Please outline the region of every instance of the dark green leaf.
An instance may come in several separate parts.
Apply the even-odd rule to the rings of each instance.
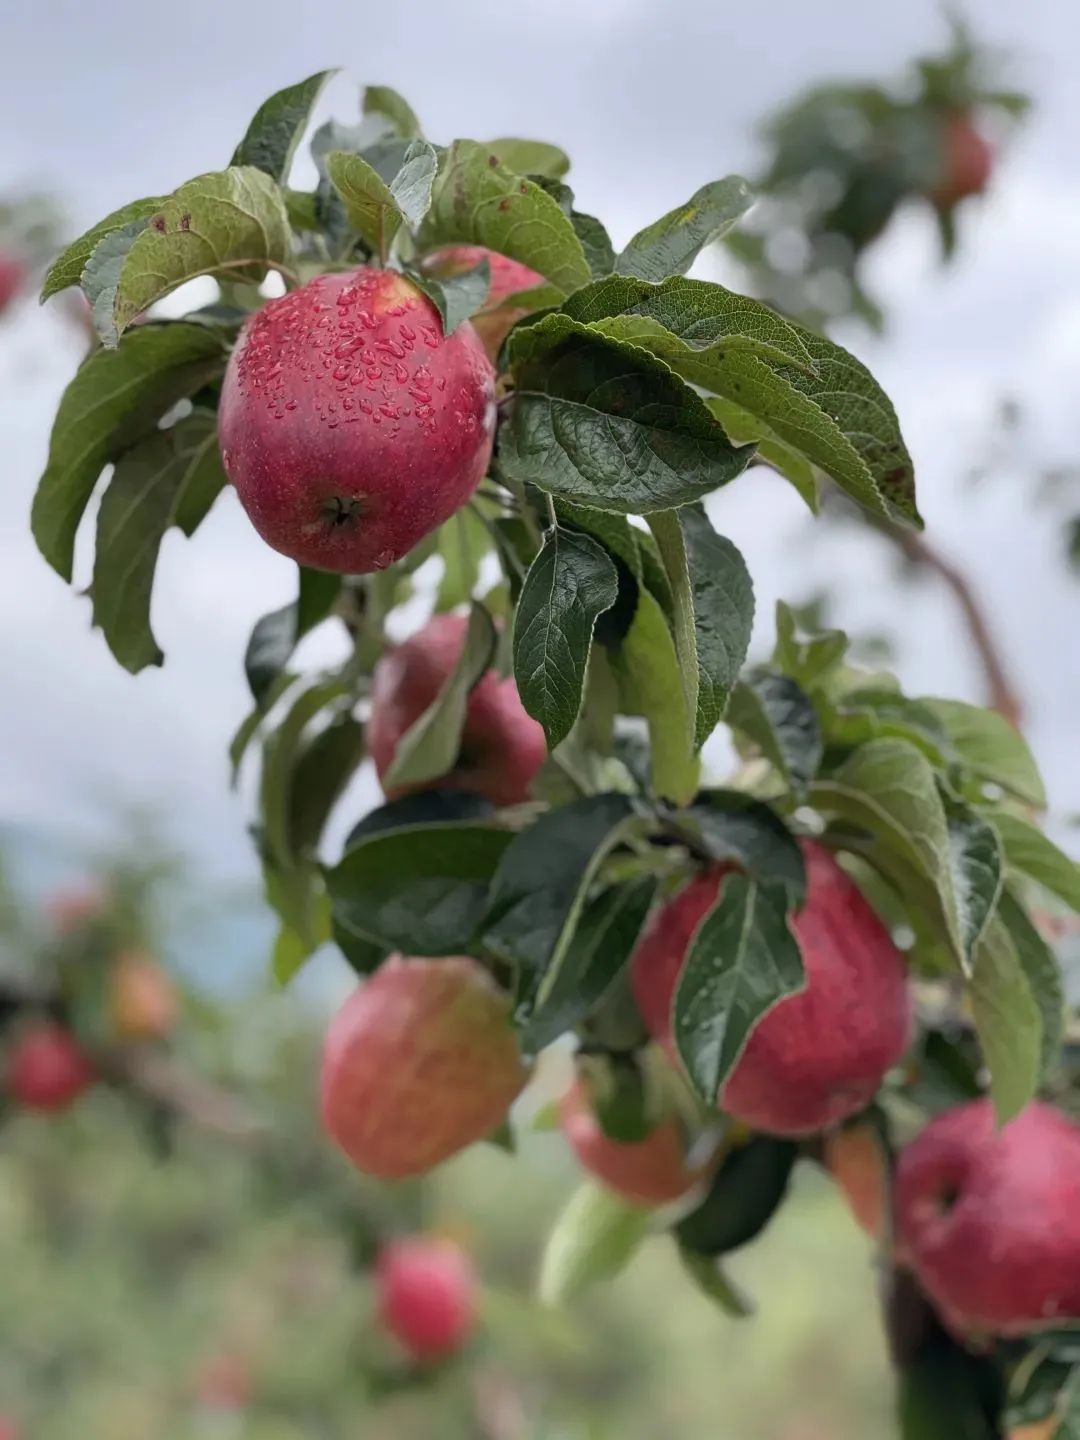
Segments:
[[[756,1136],[729,1151],[713,1178],[708,1193],[698,1207],[678,1223],[676,1231],[680,1244],[686,1250],[708,1256],[725,1254],[754,1240],[765,1228],[786,1196],[792,1171],[798,1155],[798,1146],[792,1141],[765,1136]]]
[[[612,1279],[627,1265],[645,1239],[649,1228],[651,1213],[648,1209],[630,1204],[603,1186],[588,1182],[576,1191],[558,1218],[547,1242],[541,1266],[539,1296],[543,1303],[554,1306],[566,1304],[595,1284]]]
[[[437,165],[435,150],[424,141],[415,141],[405,153],[402,167],[388,184],[365,157],[341,151],[328,153],[325,163],[328,177],[343,201],[348,222],[376,253],[385,255],[393,243],[402,224],[417,225],[429,206]]]
[[[342,679],[336,677],[317,682],[302,692],[293,700],[276,729],[269,734],[264,743],[262,776],[260,786],[260,805],[265,843],[274,864],[284,873],[294,867],[298,858],[292,846],[289,820],[294,770],[306,728],[325,710],[336,705],[348,695],[348,687]]]
[[[773,765],[795,794],[802,794],[816,773],[822,757],[822,740],[814,708],[802,688],[788,676],[764,667],[754,667],[747,671],[733,689],[726,714],[727,723],[736,732],[754,744]]]
[[[538,175],[560,180],[570,168],[570,159],[562,149],[547,142],[514,138],[502,138],[488,142],[484,148],[497,156],[499,163],[519,175]]]
[[[556,200],[535,184],[501,165],[491,149],[469,140],[454,141],[441,166],[432,205],[420,237],[421,249],[428,250],[450,243],[477,244],[516,260],[538,272],[565,296],[590,281],[591,275],[580,240]]]
[[[776,439],[767,425],[753,416],[749,411],[719,396],[712,396],[707,402],[711,411],[721,422],[732,443],[736,445],[752,444],[756,446],[755,462],[767,465],[788,480],[812,513],[816,515],[820,509],[820,498],[818,478],[813,464],[794,448]]]
[[[412,281],[436,307],[442,321],[444,336],[449,335],[485,305],[490,290],[490,264],[484,258],[473,268],[442,278],[415,268],[408,268],[406,272]]]
[[[722,863],[733,862],[761,883],[782,886],[792,906],[800,906],[805,895],[806,882],[803,858],[795,838],[781,819],[769,806],[740,791],[713,789],[701,792],[690,806],[675,817],[679,829],[689,833],[697,846],[705,851],[712,860]]]
[[[591,215],[571,210],[570,217],[572,225],[582,246],[592,277],[598,279],[608,275],[613,271],[616,259],[612,243],[606,229],[600,221]]]
[[[150,603],[159,547],[166,530],[183,519],[194,528],[207,504],[226,482],[217,449],[215,417],[197,410],[167,430],[154,432],[119,458],[98,512],[92,593],[94,624],[101,627],[113,656],[132,674],[164,658],[150,627]]]
[[[468,792],[433,788],[413,793],[385,803],[368,812],[350,831],[345,842],[346,849],[366,838],[391,830],[424,825],[488,819],[494,815],[494,806],[485,797]]]
[[[956,902],[959,939],[969,960],[995,909],[1002,886],[1002,862],[1001,843],[994,828],[972,808],[948,796],[946,803],[949,860]]]
[[[631,626],[610,659],[618,683],[621,714],[641,716],[648,722],[653,791],[659,796],[680,805],[690,801],[698,786],[699,766],[694,746],[694,717],[688,709],[675,644],[661,605],[648,590],[640,588]]]
[[[1007,887],[1000,897],[998,915],[1011,940],[1040,1017],[1042,1042],[1040,1075],[1043,1079],[1055,1070],[1060,1061],[1065,1025],[1066,1001],[1060,965],[1053,951],[1043,938],[1014,894]]]
[[[300,748],[295,759],[288,794],[288,845],[293,854],[303,856],[315,853],[330,813],[357,769],[364,755],[364,726],[346,713],[318,732]]]
[[[1061,851],[1040,829],[1007,811],[994,811],[990,817],[1001,838],[1008,869],[1038,883],[1075,911],[1080,912],[1080,866]]]
[[[829,629],[802,633],[796,614],[785,602],[779,601],[776,606],[776,622],[777,640],[774,648],[773,663],[800,684],[809,694],[830,690],[849,646],[845,632]]]
[[[67,580],[71,579],[74,540],[77,527],[103,467],[155,427],[162,414],[178,400],[193,393],[224,370],[226,355],[221,338],[210,326],[174,323],[139,327],[118,350],[99,349],[91,354],[65,390],[53,425],[47,466],[34,499],[32,519],[34,536],[45,559]]]
[[[398,741],[392,762],[382,780],[386,788],[422,784],[447,774],[457,761],[470,693],[491,664],[496,642],[496,633],[490,616],[482,605],[474,604],[471,609],[467,634],[459,659],[432,703]]]
[[[554,987],[588,893],[601,862],[628,832],[634,812],[631,800],[620,794],[604,794],[575,801],[545,814],[514,838],[495,875],[483,936],[485,944],[501,958],[520,967],[520,989],[525,1018],[540,986]]]
[[[119,274],[111,316],[117,335],[156,301],[184,282],[201,275],[224,275],[227,279],[261,281],[267,268],[287,262],[291,252],[290,229],[282,191],[263,171],[250,167],[237,167],[200,176],[184,184],[165,200],[131,244]]]
[[[358,975],[365,976],[374,972],[390,952],[388,947],[361,934],[349,931],[332,917],[331,935],[334,941],[351,967]]]
[[[984,1372],[994,1367],[991,1358],[971,1354],[954,1341],[941,1336],[941,1342],[925,1349],[900,1373],[898,1400],[901,1440],[1001,1440],[996,1403],[988,1396]]]
[[[976,948],[974,967],[970,983],[971,1006],[980,1043],[990,1076],[990,1092],[999,1126],[1014,1118],[1035,1095],[1039,1082],[1043,1048],[1043,1035],[1039,1011],[1010,932],[1001,920],[994,917]]]
[[[383,116],[388,120],[397,134],[408,141],[422,136],[421,125],[415,113],[402,96],[392,88],[384,86],[367,86],[364,91],[362,106],[364,115]]]
[[[326,70],[275,93],[259,107],[230,162],[231,166],[251,166],[263,171],[280,183],[285,183],[298,144],[310,120],[313,108],[327,81],[337,71]]]
[[[532,1013],[521,1038],[524,1051],[537,1052],[584,1021],[602,1001],[626,967],[650,909],[657,885],[656,877],[644,876],[609,888],[585,906],[566,951],[562,965],[540,987]]]
[[[944,728],[959,761],[979,779],[1002,787],[1038,809],[1046,806],[1046,796],[1036,763],[1024,739],[1011,723],[997,712],[954,700],[924,697],[919,702],[935,715]]]
[[[489,883],[513,838],[510,833],[474,822],[417,824],[364,837],[349,847],[340,863],[326,874],[335,928],[346,935],[374,941],[409,955],[438,956],[468,953],[485,910]]]
[[[86,264],[94,250],[106,235],[122,230],[133,222],[149,219],[164,204],[164,197],[148,197],[131,202],[113,212],[66,248],[46,273],[41,293],[42,301],[80,281]]]
[[[785,895],[781,887],[761,886],[743,875],[731,874],[725,878],[718,901],[695,932],[676,991],[674,1005],[674,1038],[681,1059],[698,1093],[711,1105],[742,1052],[755,1026],[774,1005],[805,987],[805,976],[799,944],[787,924]]]
[[[746,656],[753,627],[754,599],[751,579],[741,553],[734,544],[714,531],[702,506],[686,506],[678,512],[652,516],[651,523],[671,582],[676,608],[675,639],[684,678],[693,672],[697,679],[692,710],[696,714],[695,744],[699,749],[722,717]],[[692,640],[693,653],[683,654]]]
[[[262,726],[270,710],[296,681],[299,677],[282,671],[265,694],[263,705],[257,705],[243,720],[231,740],[228,752],[231,770],[231,783],[234,789],[238,781],[241,766],[249,746]]]
[[[527,712],[544,726],[549,748],[553,749],[568,735],[579,714],[596,618],[614,604],[618,590],[616,568],[604,549],[586,535],[556,527],[545,536],[544,546],[528,571],[515,614],[513,637],[514,672],[520,697]]]
[[[679,1254],[684,1268],[700,1292],[730,1318],[736,1319],[747,1318],[755,1314],[755,1307],[751,1298],[732,1282],[716,1260],[680,1247]]]
[[[753,205],[753,196],[748,185],[740,176],[730,176],[702,187],[683,205],[668,213],[633,237],[615,262],[618,273],[658,283],[671,276],[685,274],[705,246],[720,238]]]
[[[643,514],[686,504],[727,483],[745,468],[752,452],[735,450],[698,395],[663,364],[640,349],[602,336],[558,313],[514,332],[509,347],[516,390],[512,412],[500,435],[500,463],[511,478],[563,498],[602,510]]]
[[[265,709],[268,694],[279,678],[301,638],[329,615],[340,589],[340,576],[298,567],[299,589],[298,600],[264,616],[254,626],[245,652],[244,665],[249,688],[257,706]]]

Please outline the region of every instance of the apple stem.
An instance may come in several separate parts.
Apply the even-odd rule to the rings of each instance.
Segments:
[[[557,530],[558,526],[558,521],[553,496],[549,493],[545,494],[546,507],[550,530],[553,532]]]

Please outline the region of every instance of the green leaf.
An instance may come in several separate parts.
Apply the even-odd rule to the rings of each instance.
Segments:
[[[1039,1011],[1009,931],[1001,921],[994,918],[976,948],[974,969],[970,983],[971,1007],[979,1040],[990,1076],[990,1092],[999,1126],[1015,1117],[1035,1095],[1039,1082],[1043,1043]]]
[[[820,498],[818,479],[813,464],[794,448],[776,439],[767,425],[742,407],[719,396],[712,396],[707,402],[711,411],[721,422],[732,443],[736,445],[752,444],[756,446],[756,462],[765,464],[787,479],[813,514],[819,514]]]
[[[460,509],[439,530],[439,553],[443,561],[444,569],[437,592],[435,609],[440,613],[454,609],[470,600],[479,578],[481,562],[490,549],[490,536],[480,516],[470,506]]]
[[[383,778],[384,787],[390,789],[404,785],[419,785],[447,774],[455,766],[460,748],[469,695],[490,665],[495,651],[496,633],[490,615],[482,605],[473,603],[465,640],[459,659],[435,699],[398,741],[391,764]]]
[[[794,1142],[769,1136],[755,1136],[730,1150],[712,1179],[708,1192],[698,1207],[678,1223],[676,1234],[682,1249],[706,1256],[726,1254],[756,1239],[771,1220],[787,1194],[792,1171],[799,1152]]]
[[[114,317],[115,302],[121,274],[129,252],[137,237],[146,229],[149,220],[144,217],[132,221],[120,229],[111,232],[100,240],[83,269],[81,280],[82,291],[90,307],[92,324],[97,335],[104,345],[114,348],[118,341],[118,333]]]
[[[781,443],[824,471],[855,500],[878,514],[906,523],[920,524],[914,497],[913,469],[893,406],[865,366],[833,342],[782,319],[761,304],[710,282],[673,279],[656,286],[615,275],[576,294],[565,308],[569,315],[612,337],[649,349],[694,385],[713,392],[751,416],[765,438]],[[722,405],[718,413],[722,419],[731,414]]]
[[[718,900],[695,932],[676,991],[674,1005],[674,1036],[679,1055],[696,1090],[709,1105],[714,1104],[724,1082],[739,1059],[754,1027],[777,1003],[805,987],[805,974],[799,945],[787,923],[785,893],[777,887],[761,886],[740,874],[726,876]]]
[[[290,869],[298,858],[292,846],[289,821],[293,774],[305,730],[320,713],[344,699],[350,693],[347,685],[339,676],[312,684],[294,699],[277,727],[264,741],[262,774],[260,786],[260,806],[265,843],[274,863],[283,871]]]
[[[326,873],[335,927],[348,935],[375,942],[413,956],[439,956],[468,953],[484,915],[491,878],[514,837],[508,832],[478,823],[462,822],[439,824],[418,824],[372,834],[351,845],[338,865]]]
[[[639,348],[603,337],[559,313],[513,332],[509,353],[516,389],[511,416],[500,432],[499,461],[512,480],[590,507],[621,513],[645,514],[686,504],[729,482],[744,469],[752,452],[735,450],[698,395],[664,365]]]
[[[541,1266],[539,1289],[540,1300],[546,1305],[559,1306],[574,1300],[596,1283],[613,1279],[628,1263],[646,1238],[650,1221],[650,1210],[630,1204],[599,1184],[586,1182],[574,1194],[558,1218],[547,1242]]]
[[[220,336],[210,327],[197,324],[172,323],[139,327],[118,350],[97,349],[85,361],[63,394],[53,425],[47,466],[35,496],[32,514],[33,533],[43,556],[64,579],[71,580],[74,541],[77,527],[103,467],[156,427],[159,417],[177,401],[195,392],[222,372],[227,358]]]
[[[613,246],[607,231],[601,221],[589,214],[571,210],[570,217],[572,226],[582,246],[592,277],[598,279],[608,275],[613,271],[616,257]]]
[[[894,691],[869,687],[846,691],[828,706],[825,724],[828,742],[852,748],[871,739],[890,737],[907,740],[923,752],[935,767],[944,770],[948,763],[949,739],[935,714],[919,702]]]
[[[1045,1078],[1054,1072],[1060,1062],[1065,1026],[1066,1000],[1060,965],[1053,951],[1043,938],[1014,894],[1006,888],[999,901],[998,916],[1008,933],[1040,1016],[1042,1039],[1040,1077]]]
[[[415,268],[407,267],[406,272],[411,280],[437,308],[442,321],[444,337],[450,335],[463,323],[484,307],[490,290],[490,264],[484,258],[473,268],[442,278]]]
[[[288,794],[288,847],[294,855],[307,856],[315,853],[331,811],[359,766],[364,754],[364,726],[348,713],[334,720],[299,749],[295,757]]]
[[[610,659],[619,685],[621,714],[643,716],[649,727],[653,789],[657,795],[678,804],[688,803],[697,789],[700,771],[694,745],[694,717],[688,710],[675,643],[662,609],[649,590],[640,589],[631,627]]]
[[[800,906],[805,896],[806,881],[803,857],[795,838],[779,816],[766,804],[740,791],[712,789],[700,793],[689,807],[673,817],[680,832],[688,832],[698,848],[704,850],[712,860],[721,863],[733,862],[759,882],[780,886],[786,891],[791,905]]]
[[[298,567],[299,599],[265,615],[254,626],[245,651],[244,666],[249,688],[257,706],[265,711],[268,694],[277,682],[300,640],[329,614],[340,592],[340,576]]]
[[[404,98],[394,89],[384,86],[367,86],[363,94],[362,108],[364,116],[373,115],[385,117],[398,135],[407,140],[422,137],[422,128],[415,113]]]
[[[801,633],[795,611],[782,601],[776,604],[776,622],[777,640],[774,648],[773,663],[794,679],[809,693],[813,694],[830,691],[847,650],[848,642],[846,634],[838,630],[820,630],[807,634]]]
[[[753,667],[745,673],[733,689],[727,709],[726,720],[731,729],[752,742],[775,767],[793,793],[801,795],[817,772],[823,753],[822,740],[816,714],[808,697],[797,682],[788,676],[764,667]]]
[[[618,589],[617,570],[605,550],[589,537],[556,526],[546,534],[543,547],[527,573],[515,614],[513,636],[514,670],[518,691],[526,711],[543,725],[551,751],[568,735],[580,711],[596,618],[614,604]]]
[[[500,164],[493,150],[469,140],[457,140],[451,146],[440,169],[431,208],[420,236],[421,249],[425,251],[450,243],[476,244],[516,260],[543,275],[563,296],[590,282],[591,274],[582,245],[570,221],[557,202],[539,186]]]
[[[718,239],[740,219],[753,203],[754,197],[745,180],[736,175],[702,186],[684,205],[665,215],[635,235],[618,257],[615,267],[618,273],[658,283],[672,275],[684,275],[704,247]]]
[[[1080,912],[1080,865],[1065,854],[1038,828],[1010,812],[995,810],[990,818],[1002,841],[1007,869],[1034,881],[1059,898],[1075,912]]]
[[[629,831],[635,813],[629,797],[611,793],[581,799],[546,813],[516,836],[504,855],[493,881],[483,937],[485,945],[503,960],[519,967],[520,1018],[526,1018],[542,985],[548,994],[557,983],[558,971],[566,955],[590,887],[603,860]]]
[[[278,675],[264,698],[264,703],[256,706],[243,720],[231,740],[228,752],[231,772],[230,783],[234,789],[237,784],[242,763],[251,743],[263,725],[269,711],[298,679],[296,675],[283,672]]]
[[[949,860],[957,909],[959,936],[966,958],[970,961],[975,945],[983,933],[996,907],[1002,886],[1002,862],[1001,843],[993,826],[970,807],[949,797],[945,804],[948,829]]]
[[[644,876],[608,888],[585,906],[567,948],[562,964],[540,985],[532,1013],[520,1039],[525,1052],[535,1053],[583,1022],[604,999],[627,966],[646,919],[658,885],[654,876]]]
[[[944,728],[958,760],[980,780],[999,786],[1037,808],[1045,808],[1046,796],[1036,763],[1024,739],[1011,723],[997,712],[954,700],[925,697],[918,702],[934,714]]]
[[[464,821],[488,821],[494,816],[495,808],[488,798],[473,793],[450,789],[425,789],[385,803],[369,811],[352,829],[346,837],[345,850],[377,834],[420,825],[443,824]]]
[[[754,1304],[728,1278],[715,1260],[679,1246],[679,1253],[683,1266],[701,1293],[731,1318],[746,1318],[754,1313]]]
[[[881,739],[859,746],[831,776],[817,782],[810,791],[811,803],[825,812],[836,814],[867,831],[874,841],[874,859],[883,864],[892,853],[922,881],[922,901],[932,906],[931,920],[941,940],[961,965],[967,967],[968,953],[965,944],[965,926],[961,922],[948,822],[934,771],[924,756],[913,746],[902,740]]]
[[[359,155],[338,151],[328,154],[325,161],[328,177],[343,201],[348,222],[377,254],[385,255],[392,245],[402,224],[417,225],[429,206],[438,161],[433,147],[421,140],[409,145],[401,168],[389,185],[368,161]]]
[[[140,220],[145,220],[158,211],[164,202],[164,197],[147,197],[128,203],[110,214],[66,248],[46,273],[41,292],[42,301],[71,286],[79,283],[88,260],[103,238]]]
[[[486,149],[496,155],[500,164],[519,175],[538,175],[560,180],[570,169],[570,159],[562,149],[547,142],[515,138],[502,138],[487,142]]]
[[[226,481],[218,453],[215,415],[199,410],[182,419],[168,430],[156,431],[119,458],[98,512],[92,592],[94,624],[100,627],[115,658],[131,673],[162,662],[163,655],[150,627],[150,604],[159,547],[166,530],[183,520],[189,535]]]
[[[206,174],[189,181],[164,200],[132,243],[119,273],[110,319],[117,335],[155,302],[183,283],[202,274],[222,275],[230,279],[260,282],[268,268],[286,263],[291,255],[290,227],[281,188],[262,171],[250,166]]]
[[[690,711],[696,714],[695,745],[699,749],[722,717],[746,657],[753,627],[754,599],[751,579],[742,555],[732,542],[715,532],[702,506],[687,506],[676,513],[651,517],[650,524],[660,548],[675,597],[676,615],[675,637],[683,674],[697,674],[696,694]],[[691,642],[686,632],[691,631],[693,651],[684,655]]]
[[[297,146],[310,120],[312,111],[326,83],[337,71],[332,69],[319,72],[270,96],[257,110],[243,138],[233,154],[231,166],[248,166],[258,168],[283,185],[288,176]]]

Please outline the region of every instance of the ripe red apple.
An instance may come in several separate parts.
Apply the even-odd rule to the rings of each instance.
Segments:
[[[801,946],[807,979],[804,990],[777,1003],[755,1027],[719,1098],[724,1111],[758,1131],[793,1136],[824,1130],[864,1107],[876,1092],[886,1071],[898,1060],[908,1041],[910,1010],[904,961],[876,913],[827,849],[805,839],[800,844],[808,870],[805,906],[793,917],[792,928]],[[670,1015],[678,979],[692,936],[719,894],[727,869],[718,865],[696,877],[654,916],[631,961],[634,993],[649,1032],[674,1054]]]
[[[963,1332],[1009,1336],[1080,1319],[1080,1128],[1051,1106],[1034,1101],[1017,1117],[999,1130],[990,1100],[977,1100],[938,1115],[899,1156],[895,1186],[898,1248],[948,1322]]]
[[[469,695],[459,757],[453,769],[438,781],[439,786],[486,795],[497,806],[517,804],[528,798],[531,785],[548,754],[543,729],[523,708],[514,681],[489,670]],[[367,744],[381,781],[389,768],[401,737],[430,705],[457,662],[464,646],[468,623],[465,616],[438,615],[405,642],[382,656],[374,671]],[[384,787],[390,799],[425,786]]]
[[[368,1174],[388,1179],[420,1174],[496,1129],[525,1083],[526,1074],[509,1020],[509,1002],[482,967],[469,958],[415,959],[393,956],[353,992],[331,1023],[324,1044],[321,1089],[322,1116],[326,1129],[354,1164]]]
[[[27,281],[27,270],[25,264],[15,256],[0,254],[0,315],[4,312],[25,288]]]
[[[392,1242],[382,1250],[375,1269],[379,1320],[417,1362],[427,1363],[446,1358],[461,1348],[475,1327],[477,1306],[476,1283],[471,1261],[457,1245],[447,1239],[415,1237]]]
[[[942,209],[950,209],[963,199],[984,192],[992,173],[994,157],[992,147],[977,129],[968,111],[956,110],[946,116],[942,132],[940,173],[930,197]]]
[[[170,1033],[176,1024],[178,1009],[178,996],[171,978],[151,956],[137,951],[120,952],[113,962],[111,976],[111,997],[113,1022],[116,1033],[123,1040],[139,1042],[161,1039]]]
[[[493,370],[471,325],[466,322],[445,339],[436,308],[399,272],[364,267],[348,273],[322,275],[268,304],[248,320],[228,365],[219,410],[219,436],[224,467],[255,527],[266,543],[306,566],[359,574],[381,569],[400,558],[465,503],[485,473],[491,453],[495,413]]]
[[[196,1395],[200,1404],[212,1409],[227,1412],[237,1412],[245,1410],[250,1405],[252,1390],[251,1368],[242,1356],[227,1352],[212,1356],[204,1365],[196,1381]]]
[[[877,1240],[883,1236],[889,1205],[890,1177],[885,1150],[874,1126],[866,1121],[858,1121],[825,1137],[823,1152],[825,1166],[842,1192],[855,1221],[870,1238]]]
[[[470,319],[490,358],[495,361],[503,341],[517,320],[529,313],[528,307],[503,305],[508,296],[546,284],[544,277],[520,262],[481,246],[473,245],[456,245],[443,248],[425,259],[424,269],[437,277],[450,277],[474,268],[483,260],[487,260],[490,272],[490,288],[485,306]]]
[[[583,1085],[579,1082],[574,1084],[561,1102],[560,1115],[563,1130],[582,1167],[612,1190],[631,1202],[648,1207],[661,1206],[681,1198],[701,1179],[704,1172],[701,1168],[691,1169],[687,1162],[687,1138],[674,1115],[664,1118],[640,1141],[622,1142],[606,1135],[591,1106]]]
[[[52,1021],[40,1022],[22,1032],[14,1042],[9,1052],[7,1067],[7,1087],[12,1100],[25,1109],[43,1112],[57,1112],[65,1109],[96,1080],[93,1065],[67,1029]]]

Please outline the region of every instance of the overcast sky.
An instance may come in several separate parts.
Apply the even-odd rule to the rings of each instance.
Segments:
[[[553,139],[572,151],[579,205],[605,218],[617,242],[718,175],[755,167],[754,121],[800,85],[828,76],[890,76],[907,57],[941,44],[945,28],[931,0],[895,6],[856,0],[761,0],[749,6],[718,0],[552,0],[535,4],[371,5],[343,0],[307,5],[266,0],[189,0],[183,5],[0,0],[0,195],[25,186],[54,190],[78,231],[118,204],[222,165],[265,95],[328,64],[349,67],[328,91],[325,109],[351,118],[357,82],[391,83],[408,95],[432,136],[520,134]],[[967,7],[979,33],[1013,50],[1016,80],[1037,93],[1039,113],[1003,161],[993,197],[963,214],[962,260],[944,273],[925,216],[906,216],[875,255],[874,281],[893,318],[885,342],[847,336],[893,395],[916,463],[922,509],[935,543],[961,557],[990,604],[1029,710],[1029,729],[1060,811],[1080,811],[1080,767],[1074,758],[1080,686],[1076,639],[1080,585],[1064,577],[1051,515],[1031,511],[1031,478],[1017,469],[976,500],[959,478],[985,448],[990,417],[1002,392],[1025,398],[1037,418],[1038,451],[1051,459],[1080,454],[1080,173],[1076,159],[1080,96],[1075,80],[1080,11],[1065,0],[982,0]],[[58,314],[29,305],[0,327],[0,403],[5,479],[0,531],[0,820],[67,838],[92,839],[124,800],[152,803],[169,815],[173,834],[215,873],[249,873],[243,803],[226,792],[225,744],[249,705],[240,667],[243,645],[256,617],[291,597],[294,570],[262,545],[227,494],[194,540],[166,539],[153,610],[167,664],[132,678],[119,669],[89,626],[89,604],[67,589],[35,552],[26,519],[56,400],[78,357],[78,343]],[[835,584],[838,618],[854,630],[901,623],[907,635],[899,665],[911,689],[981,698],[979,679],[948,601],[933,588],[897,589],[890,554],[877,540],[812,525],[784,484],[759,469],[717,497],[713,517],[744,549],[758,587],[761,644],[770,638],[772,601]],[[80,546],[80,580],[88,576],[87,525]]]

